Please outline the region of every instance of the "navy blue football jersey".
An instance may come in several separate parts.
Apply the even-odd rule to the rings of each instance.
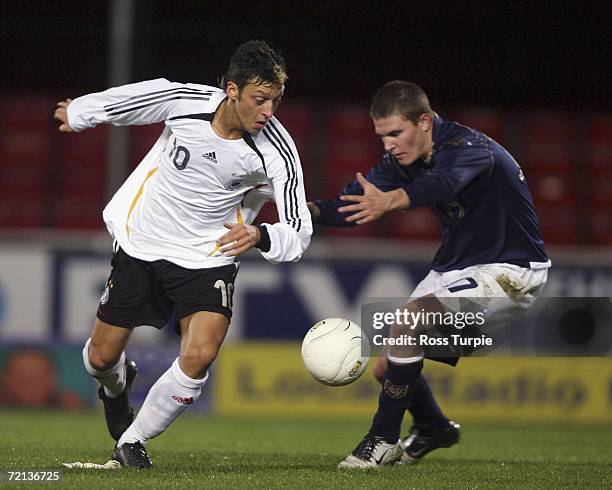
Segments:
[[[366,178],[384,192],[402,187],[408,194],[412,208],[424,206],[431,208],[440,221],[442,230],[442,243],[433,260],[432,269],[442,272],[461,269],[478,264],[507,263],[529,268],[531,262],[548,262],[532,197],[519,164],[502,146],[481,132],[454,122],[435,117],[433,127],[433,154],[429,162],[418,160],[408,166],[401,166],[390,153],[385,153],[381,161],[367,173]],[[339,196],[332,200],[315,200],[321,212],[317,224],[332,226],[356,226],[344,220],[351,213],[339,213],[338,208],[350,203],[340,200]],[[354,180],[341,190],[341,195],[363,195],[362,186]]]

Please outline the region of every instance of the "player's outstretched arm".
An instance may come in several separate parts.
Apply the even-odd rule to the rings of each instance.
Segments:
[[[387,191],[383,191],[370,182],[359,172],[356,175],[356,179],[363,189],[363,195],[344,195],[340,196],[340,200],[354,203],[338,208],[339,212],[352,213],[344,219],[349,222],[354,222],[359,225],[374,221],[378,219],[387,212],[409,208],[410,202],[408,195],[403,189],[399,188]]]
[[[53,115],[54,119],[60,122],[60,124],[58,128],[60,132],[75,132],[70,126],[68,122],[68,117],[67,110],[73,99],[66,99],[66,100],[58,102],[55,110]]]
[[[308,206],[314,223],[325,226],[344,227],[350,227],[376,220],[386,212],[398,209],[407,209],[410,205],[410,201],[406,192],[400,189],[401,185],[405,180],[397,168],[398,167],[386,154],[380,162],[371,169],[365,177],[359,172],[357,178],[345,186],[336,198],[331,200],[317,199]]]
[[[171,82],[165,79],[156,79],[110,88],[104,91],[81,96],[75,99],[66,107],[65,116],[67,122],[73,131],[77,132],[103,124],[111,124],[117,126],[142,125],[158,123],[183,114],[203,112],[213,92],[209,87],[200,85]]]

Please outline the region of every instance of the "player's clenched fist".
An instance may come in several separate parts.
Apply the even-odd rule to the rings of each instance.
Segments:
[[[57,106],[54,112],[54,118],[61,123],[58,129],[62,132],[73,132],[73,129],[69,126],[68,122],[67,109],[73,99],[67,99],[64,101],[57,102]]]

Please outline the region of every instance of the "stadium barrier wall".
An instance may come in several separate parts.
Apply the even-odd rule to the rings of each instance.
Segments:
[[[352,387],[332,391],[308,378],[301,364],[297,342],[312,324],[323,318],[337,316],[359,319],[361,305],[370,297],[406,297],[426,272],[434,248],[409,244],[351,242],[339,240],[334,242],[317,241],[302,262],[277,266],[269,265],[254,253],[242,260],[234,299],[235,311],[229,336],[210,384],[210,395],[199,408],[206,410],[209,402],[218,412],[275,413],[308,415],[364,416],[371,413],[378,389],[368,374]],[[75,359],[90,331],[97,305],[110,269],[110,241],[105,238],[79,242],[71,238],[61,242],[0,240],[0,348],[28,344],[52,349],[73,347]],[[462,360],[461,369],[433,365],[427,368],[437,393],[452,415],[459,417],[500,418],[511,400],[515,417],[533,420],[610,421],[612,390],[610,358],[602,359],[505,360],[485,358]],[[612,288],[612,260],[608,251],[555,252],[547,291],[550,296],[608,296]],[[135,399],[141,401],[151,383],[170,363],[178,351],[178,339],[171,329],[160,331],[148,327],[137,329],[131,349],[143,365],[141,389]],[[242,340],[270,342],[241,347]],[[286,345],[274,343],[280,340],[294,342]]]
[[[424,372],[447,415],[461,421],[474,420],[492,422],[502,420],[520,423],[544,422],[604,424],[612,422],[612,358],[472,358],[461,360],[456,368],[434,362],[427,362]],[[365,374],[351,386],[331,387],[320,384],[311,378],[302,365],[299,343],[248,342],[231,344],[224,347],[215,371],[214,396],[214,410],[218,413],[242,416],[262,416],[306,418],[370,418],[376,407],[380,386],[371,374],[372,361]]]
[[[433,249],[401,244],[373,244],[354,246],[354,242],[339,241],[319,243],[311,248],[304,259],[296,264],[270,265],[253,253],[242,260],[234,295],[234,316],[227,340],[250,339],[300,339],[311,325],[326,317],[345,317],[359,322],[361,306],[370,298],[407,297],[429,269],[428,265]],[[105,239],[102,246],[60,247],[31,244],[0,243],[0,343],[25,341],[82,343],[89,334],[97,306],[110,270],[110,241]],[[553,266],[545,292],[548,296],[581,297],[609,296],[612,289],[612,256],[607,253],[583,252],[568,259],[553,257]],[[175,335],[168,328],[161,332],[151,328],[137,329],[134,341],[138,344],[165,344]]]

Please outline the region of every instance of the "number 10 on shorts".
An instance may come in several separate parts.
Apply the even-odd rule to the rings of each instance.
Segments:
[[[233,283],[226,283],[220,279],[215,282],[214,287],[219,289],[221,293],[221,298],[222,306],[231,310],[233,305],[233,291],[234,287]]]

